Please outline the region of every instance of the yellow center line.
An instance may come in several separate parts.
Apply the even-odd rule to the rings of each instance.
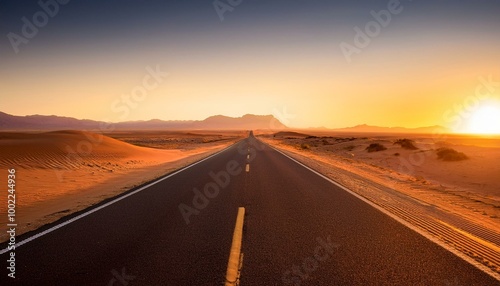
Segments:
[[[246,164],[246,172],[249,172],[250,168],[250,165],[248,164]]]
[[[242,263],[242,259],[240,259],[243,255],[241,252],[242,237],[242,233],[244,221],[245,207],[239,207],[236,222],[235,228],[233,234],[232,244],[228,263],[227,268],[225,285],[228,286],[235,285],[239,285],[239,279]]]

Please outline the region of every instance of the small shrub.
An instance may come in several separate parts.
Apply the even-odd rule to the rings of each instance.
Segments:
[[[414,145],[414,141],[409,139],[399,139],[393,143],[396,145],[400,145],[402,148],[410,150],[417,150],[418,148]]]
[[[464,153],[460,152],[457,151],[451,148],[439,148],[438,150],[437,148],[437,153],[438,159],[445,161],[459,161],[468,159],[468,158]]]
[[[303,142],[300,146],[301,149],[306,150],[308,150],[312,147],[308,144],[304,143]]]
[[[372,143],[365,149],[369,152],[375,152],[382,151],[387,149],[386,147],[378,143]]]
[[[396,156],[400,156],[400,153],[395,153],[392,155]]]
[[[355,146],[353,145],[348,146],[344,147],[345,150],[350,151],[354,150]]]

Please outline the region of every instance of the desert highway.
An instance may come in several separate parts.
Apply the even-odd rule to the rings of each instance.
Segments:
[[[161,181],[137,188],[114,201],[110,200],[36,231],[18,237],[17,241],[33,239],[16,248],[16,279],[7,277],[8,252],[0,255],[3,265],[0,280],[1,285],[224,285],[239,207],[245,209],[242,225],[240,267],[240,285],[500,285],[499,281],[348,192],[251,136],[207,159],[165,177]]]

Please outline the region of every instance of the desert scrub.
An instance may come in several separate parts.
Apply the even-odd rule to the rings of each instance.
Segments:
[[[311,146],[309,144],[303,143],[300,145],[300,149],[307,150],[311,149]]]
[[[343,148],[348,151],[352,151],[356,148],[355,147],[354,145],[350,145]]]
[[[365,149],[369,152],[375,152],[382,151],[387,149],[386,147],[378,143],[372,143]]]
[[[402,148],[410,150],[417,150],[418,148],[414,145],[414,141],[409,139],[399,139],[394,142],[394,145],[400,145]]]
[[[437,149],[437,153],[438,159],[445,161],[459,161],[468,159],[468,157],[463,153],[450,148],[442,147],[444,148],[441,148]]]

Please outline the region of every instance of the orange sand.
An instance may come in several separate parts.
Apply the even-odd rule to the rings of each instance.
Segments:
[[[320,162],[324,165],[351,173],[360,175],[368,181],[375,182],[383,185],[420,200],[428,204],[437,206],[449,212],[459,215],[500,233],[500,163],[500,139],[490,140],[485,140],[449,137],[442,140],[430,137],[413,135],[411,138],[419,150],[408,150],[393,144],[395,140],[410,137],[403,135],[377,136],[373,134],[358,134],[354,136],[343,134],[324,134],[320,136],[329,135],[334,138],[307,138],[288,133],[283,136],[262,135],[264,141],[282,149],[306,156],[300,159],[305,163]],[[450,162],[438,160],[435,150],[443,146],[450,147],[467,155],[469,159],[464,161]],[[371,143],[379,143],[385,146],[388,150],[369,153],[364,149]],[[337,177],[339,173],[327,168],[323,170]],[[308,145],[307,149],[300,148],[302,144]],[[346,176],[345,185],[349,185],[349,180]]]
[[[3,174],[0,178],[0,183],[7,189],[7,170],[13,167],[16,171],[16,218],[18,225],[17,231],[18,235],[56,220],[63,216],[80,210],[146,182],[205,157],[229,145],[231,141],[219,142],[209,145],[197,145],[187,150],[162,150],[135,146],[100,134],[77,131],[58,131],[43,133],[0,133],[0,169]],[[7,222],[7,203],[1,203],[0,208],[0,225],[4,228]],[[7,237],[2,230],[0,237],[0,241],[4,241]],[[8,196],[5,192],[5,202]]]

